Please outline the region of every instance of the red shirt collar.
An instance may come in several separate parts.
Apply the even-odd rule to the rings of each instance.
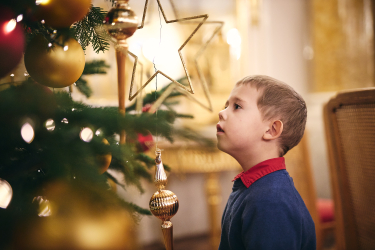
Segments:
[[[248,188],[252,184],[257,180],[266,175],[279,170],[286,169],[284,157],[281,157],[277,158],[269,159],[260,163],[259,163],[251,168],[245,172],[242,172],[235,177],[233,181],[234,181],[240,178],[245,186]]]

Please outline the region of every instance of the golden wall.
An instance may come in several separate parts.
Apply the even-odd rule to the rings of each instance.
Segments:
[[[313,85],[311,89],[313,92],[330,91],[337,91],[345,89],[368,87],[374,86],[374,62],[373,17],[371,4],[371,0],[311,0],[312,14],[312,37],[314,50],[313,71]]]

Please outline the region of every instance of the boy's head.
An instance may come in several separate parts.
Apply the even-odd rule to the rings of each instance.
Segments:
[[[235,151],[247,147],[252,147],[255,154],[258,150],[263,152],[262,146],[265,142],[270,141],[276,142],[278,152],[278,156],[282,156],[299,143],[304,133],[307,115],[307,111],[305,102],[302,97],[286,84],[268,76],[257,75],[255,76],[248,76],[237,82],[226,104],[226,108],[219,113],[218,134],[218,148],[232,155],[234,154],[230,150]]]

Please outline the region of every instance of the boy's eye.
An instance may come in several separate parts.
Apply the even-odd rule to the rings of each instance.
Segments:
[[[241,108],[241,106],[237,104],[234,104],[235,109],[237,109]]]

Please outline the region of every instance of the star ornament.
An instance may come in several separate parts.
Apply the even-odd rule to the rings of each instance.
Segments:
[[[171,23],[184,22],[194,20],[197,22],[197,26],[195,28],[189,36],[178,49],[178,53],[185,73],[188,84],[187,86],[175,80],[163,72],[158,69],[145,83],[141,83],[140,88],[133,94],[134,77],[134,73],[132,76],[130,88],[129,93],[129,101],[133,100],[137,95],[141,93],[144,88],[159,74],[165,77],[170,80],[173,84],[175,90],[184,91],[194,95],[194,90],[191,81],[182,52],[181,52],[186,45],[203,24],[205,23],[208,17],[208,14],[182,18],[177,18],[172,20],[168,20],[166,16],[162,6],[160,0],[156,0],[164,20],[167,24]],[[137,29],[143,29],[149,0],[146,0],[141,24]],[[200,102],[195,98],[189,97],[203,107],[211,111],[212,111],[211,105],[207,106]],[[135,61],[137,61],[137,57],[135,55]],[[201,21],[197,21],[197,19],[201,19]]]

